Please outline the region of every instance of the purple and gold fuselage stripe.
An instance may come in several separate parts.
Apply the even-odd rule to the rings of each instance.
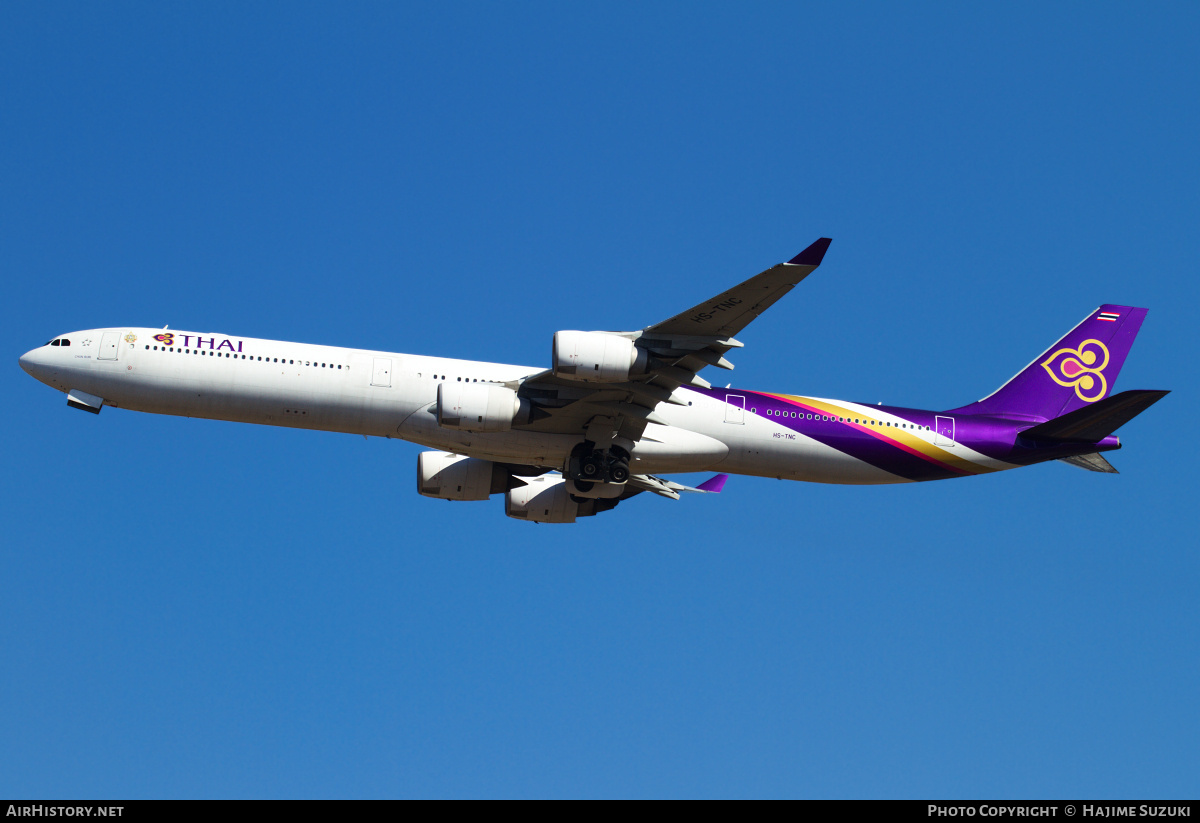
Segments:
[[[953,454],[893,425],[884,429],[879,427],[885,422],[852,410],[812,398],[754,392],[764,398],[770,398],[792,407],[816,414],[832,417],[838,425],[870,435],[871,440],[849,439],[806,427],[802,433],[842,452],[889,472],[915,480],[971,475],[996,471],[1000,468],[981,465]],[[852,422],[856,414],[860,419],[866,417],[879,425]]]
[[[898,429],[893,436],[876,427],[853,422],[850,410],[817,400],[786,395],[770,394],[768,396],[813,413],[833,417],[837,423],[871,436],[876,440],[927,462],[953,475],[966,476],[976,473],[980,468],[956,458],[912,435],[905,435]],[[871,462],[870,457],[858,455],[854,451],[865,452],[869,450],[854,449],[852,443],[838,442],[827,442],[832,446],[852,456]],[[940,459],[922,447],[946,456],[949,460]],[[881,465],[879,467],[892,472],[895,466]]]

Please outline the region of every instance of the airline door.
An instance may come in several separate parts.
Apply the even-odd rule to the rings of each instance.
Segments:
[[[120,338],[120,332],[111,331],[107,331],[102,333],[99,353],[97,357],[98,360],[109,360],[114,361],[118,359],[118,349]]]
[[[377,357],[373,359],[373,368],[371,385],[379,387],[391,387],[391,382],[392,362],[391,358],[383,358]]]
[[[953,417],[936,416],[935,421],[935,434],[934,445],[942,447],[953,447],[955,434],[955,421]]]
[[[744,424],[745,406],[745,395],[726,394],[725,419],[725,423]]]

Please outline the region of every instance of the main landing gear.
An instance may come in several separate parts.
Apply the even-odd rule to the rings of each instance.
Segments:
[[[591,484],[599,483],[625,484],[630,477],[629,462],[630,455],[625,449],[614,445],[604,452],[596,450],[591,440],[577,445],[572,452],[568,464],[568,475],[582,491],[591,490]]]

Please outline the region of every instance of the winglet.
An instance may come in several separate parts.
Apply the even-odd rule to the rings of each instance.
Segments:
[[[793,265],[804,265],[816,267],[820,265],[831,242],[831,238],[820,238],[793,258],[786,262]]]
[[[722,490],[728,478],[728,474],[718,474],[696,487],[698,490],[711,493],[720,493]]]

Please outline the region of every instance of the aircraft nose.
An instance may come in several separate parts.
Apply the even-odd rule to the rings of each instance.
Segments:
[[[22,369],[27,373],[37,379],[41,379],[39,373],[43,364],[42,357],[39,353],[41,349],[34,349],[20,356],[19,363]]]

